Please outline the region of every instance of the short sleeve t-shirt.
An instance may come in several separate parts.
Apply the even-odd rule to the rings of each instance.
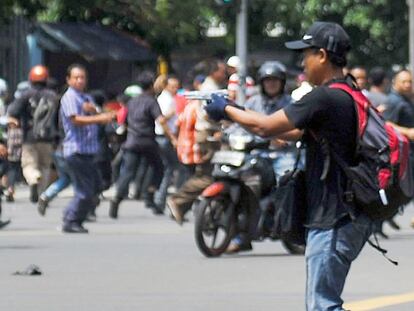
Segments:
[[[349,164],[353,164],[356,142],[356,113],[353,99],[350,95],[341,90],[331,88],[326,84],[315,89],[300,100],[287,106],[284,110],[288,118],[297,128],[305,130],[304,141],[307,147],[306,152],[307,210],[306,227],[326,229],[334,227],[339,220],[348,215],[352,206],[347,206],[343,199],[346,186],[346,178],[338,165],[331,159],[328,174],[324,181],[320,180],[323,170],[326,157],[322,151],[320,145],[310,133],[310,130],[319,137],[326,139],[333,150],[345,161]],[[329,82],[346,82],[343,80],[336,80]]]
[[[387,95],[383,93],[377,92],[368,91],[366,94],[366,96],[375,108],[376,107],[385,106],[387,102]]]
[[[155,137],[155,120],[161,115],[161,111],[157,101],[153,96],[145,93],[128,101],[128,129],[127,138],[123,148],[133,150],[143,146],[156,144]]]

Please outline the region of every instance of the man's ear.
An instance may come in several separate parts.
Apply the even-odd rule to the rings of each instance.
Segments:
[[[320,63],[323,64],[329,61],[328,56],[328,54],[326,50],[321,48],[318,52],[319,58]]]

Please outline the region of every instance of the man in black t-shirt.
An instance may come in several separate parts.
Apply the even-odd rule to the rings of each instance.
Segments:
[[[383,112],[384,119],[402,127],[409,128],[414,128],[414,104],[411,99],[412,91],[412,75],[409,70],[403,69],[396,73],[393,78],[393,82],[391,91],[388,96],[384,113]],[[414,153],[410,154],[411,167],[414,168]],[[411,151],[414,147],[414,141],[410,141]]]
[[[145,158],[151,166],[153,170],[152,179],[150,184],[147,189],[148,195],[145,202],[147,207],[152,208],[155,214],[162,214],[163,212],[153,201],[154,192],[158,189],[163,177],[163,165],[158,145],[155,139],[155,121],[157,121],[162,127],[166,136],[171,142],[173,146],[176,146],[176,139],[170,131],[167,125],[167,120],[162,114],[153,90],[154,75],[149,72],[142,72],[138,78],[138,82],[143,90],[142,94],[132,99],[128,103],[128,114],[127,118],[128,126],[127,137],[122,149],[124,150],[123,159],[123,164],[119,178],[117,182],[115,196],[110,203],[109,216],[112,218],[118,218],[119,203],[127,196],[129,184],[134,177],[137,170],[140,159]]]
[[[285,43],[288,48],[302,51],[304,55],[303,63],[309,82],[317,87],[300,100],[268,116],[249,110],[243,110],[228,104],[224,98],[215,96],[211,104],[205,108],[212,119],[218,120],[228,117],[256,134],[264,136],[274,136],[284,139],[298,140],[302,137],[307,146],[306,159],[307,197],[307,216],[305,224],[307,228],[306,253],[307,276],[306,310],[343,310],[341,295],[351,263],[357,257],[371,233],[372,221],[366,216],[359,213],[350,205],[344,202],[343,196],[346,185],[345,175],[331,157],[329,170],[325,180],[321,180],[326,156],[319,143],[315,140],[315,136],[327,140],[331,148],[347,163],[352,164],[354,160],[357,122],[353,98],[342,90],[329,88],[330,83],[339,82],[353,84],[352,78],[343,76],[342,69],[346,64],[346,55],[350,48],[349,36],[338,24],[323,22],[315,22],[301,40]]]

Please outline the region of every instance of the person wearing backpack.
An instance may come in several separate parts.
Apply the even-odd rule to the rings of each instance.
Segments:
[[[306,307],[308,311],[325,310],[344,310],[341,296],[351,264],[356,259],[372,232],[373,223],[370,218],[345,199],[345,193],[347,189],[347,178],[339,164],[327,155],[318,138],[323,138],[334,152],[348,165],[356,165],[354,156],[356,148],[357,126],[356,105],[352,97],[343,90],[329,86],[336,83],[356,90],[355,82],[349,77],[345,77],[342,70],[347,64],[346,54],[350,49],[350,40],[348,35],[339,24],[327,22],[315,22],[300,40],[286,43],[287,48],[303,52],[303,66],[310,83],[317,87],[299,100],[268,116],[232,105],[224,97],[214,96],[212,102],[205,108],[213,120],[229,119],[240,124],[255,134],[293,140],[302,139],[307,146],[306,159],[306,192],[307,212],[305,225],[307,230],[306,249],[307,282],[306,287]],[[330,170],[325,170],[328,162]]]
[[[58,134],[58,118],[59,98],[55,91],[47,87],[47,83],[49,76],[48,70],[45,66],[37,65],[30,70],[29,75],[30,88],[22,94],[23,95],[11,103],[8,109],[8,114],[13,117],[19,120],[23,133],[22,156],[22,166],[23,174],[30,188],[30,201],[34,203],[38,201],[38,190],[45,188],[49,181],[49,177],[52,160],[53,147]]]

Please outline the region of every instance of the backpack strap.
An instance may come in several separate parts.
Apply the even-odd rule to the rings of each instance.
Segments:
[[[369,101],[356,86],[355,81],[352,76],[348,75],[346,78],[346,82],[336,82],[329,85],[330,88],[340,89],[348,94],[352,98],[354,102],[354,106],[357,120],[356,121],[356,133],[355,140],[356,144],[355,153],[355,157],[357,156],[359,141],[365,131],[366,127],[368,123],[368,118],[369,114],[368,111],[372,104]],[[341,168],[344,169],[347,165],[337,153],[333,154],[335,159]],[[333,153],[336,152],[331,148],[330,148]]]
[[[368,118],[368,114],[369,102],[361,92],[353,87],[355,82],[351,76],[347,76],[346,82],[335,82],[330,84],[328,88],[334,88],[342,90],[350,95],[354,101],[354,106],[356,110],[357,121],[356,136],[356,142],[359,142],[360,133],[363,133],[366,127]],[[329,142],[323,137],[319,137],[313,130],[309,130],[310,134],[321,147],[322,152],[324,156],[324,160],[323,171],[320,177],[320,180],[325,180],[329,171],[330,165],[330,161],[331,153],[334,159],[345,173],[346,174],[347,163],[329,146]],[[363,102],[364,98],[367,106],[358,104],[359,101]],[[360,122],[361,119],[364,122]],[[355,94],[359,93],[359,95]]]
[[[375,249],[381,253],[388,261],[396,266],[398,266],[399,263],[397,261],[390,259],[387,255],[387,253],[388,251],[382,248],[379,243],[378,238],[376,233],[374,232],[372,235],[374,236],[375,242],[376,243],[372,242],[369,238],[367,241],[368,244]]]
[[[296,171],[298,168],[302,153],[301,152],[304,147],[304,145],[302,139],[296,142],[296,144],[297,154],[296,154],[294,166],[293,171]]]
[[[368,121],[368,109],[372,106],[368,99],[366,98],[360,90],[350,86],[348,83],[336,82],[338,83],[333,83],[328,86],[331,88],[339,89],[350,95],[354,101],[354,105],[356,110],[357,122],[357,140],[361,137],[365,131]]]

